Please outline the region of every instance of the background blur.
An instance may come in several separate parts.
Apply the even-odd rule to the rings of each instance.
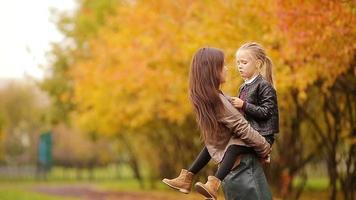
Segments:
[[[187,196],[171,190],[159,181],[164,177],[174,177],[191,163],[202,147],[187,91],[190,60],[195,51],[202,46],[223,48],[229,68],[229,78],[223,89],[226,93],[236,96],[242,80],[235,68],[234,54],[238,47],[249,40],[262,43],[274,63],[274,74],[280,110],[280,133],[273,150],[272,163],[264,169],[276,199],[343,199],[356,200],[356,26],[356,2],[351,0],[266,0],[206,0],[202,1],[182,0],[177,1],[105,0],[62,0],[12,1],[0,0],[0,200],[27,199],[142,199],[146,200],[163,199],[203,199],[195,193]],[[202,171],[198,179],[203,180],[217,168],[212,164]]]

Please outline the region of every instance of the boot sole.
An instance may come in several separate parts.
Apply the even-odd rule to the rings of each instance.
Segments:
[[[191,192],[189,190],[182,188],[177,187],[170,184],[165,180],[167,179],[164,179],[161,181],[170,187],[174,189],[179,191],[180,192],[181,192],[185,194],[189,194]]]
[[[195,186],[195,190],[199,193],[206,197],[206,199],[212,200],[216,200],[216,198],[206,189],[202,183],[196,183]]]

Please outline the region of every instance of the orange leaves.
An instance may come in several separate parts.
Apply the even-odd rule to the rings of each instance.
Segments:
[[[307,1],[294,0],[286,2],[280,0],[277,12],[280,18],[279,22],[279,26],[284,35],[286,43],[283,47],[281,54],[288,63],[287,65],[292,68],[291,74],[293,81],[301,91],[317,80],[322,80],[325,87],[329,87],[339,75],[345,72],[351,67],[351,63],[355,55],[355,47],[354,42],[356,38],[356,29],[350,25],[356,23],[354,15],[350,3],[339,1],[329,1],[321,0]]]

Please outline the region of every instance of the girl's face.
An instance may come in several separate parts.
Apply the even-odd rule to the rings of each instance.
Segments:
[[[249,51],[245,50],[238,50],[238,52],[236,54],[236,59],[237,69],[243,79],[247,80],[251,78],[255,75],[258,74],[258,71],[256,59],[253,58]]]

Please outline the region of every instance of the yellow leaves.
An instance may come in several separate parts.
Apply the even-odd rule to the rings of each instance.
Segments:
[[[163,119],[173,123],[181,123],[192,113],[187,90],[189,66],[193,53],[202,46],[212,46],[224,49],[227,63],[232,63],[228,81],[223,88],[231,95],[236,95],[241,79],[235,70],[232,62],[235,51],[242,43],[253,40],[262,43],[275,64],[274,73],[275,82],[279,94],[284,95],[292,88],[300,91],[298,99],[304,101],[307,97],[305,90],[316,81],[322,79],[324,93],[337,77],[348,69],[354,56],[355,29],[349,25],[350,20],[355,20],[350,9],[336,1],[329,4],[324,4],[317,0],[305,2],[297,0],[286,1],[272,0],[267,2],[255,1],[228,1],[224,0],[208,1],[199,1],[183,0],[178,2],[170,1],[133,1],[121,3],[113,3],[109,1],[90,1],[76,14],[84,19],[75,19],[78,40],[82,40],[84,47],[74,53],[75,61],[70,67],[70,74],[74,81],[74,99],[70,99],[69,95],[63,93],[59,98],[64,101],[73,101],[77,106],[74,120],[84,129],[101,131],[112,135],[128,128],[136,128],[148,123]],[[91,37],[88,32],[95,32]]]
[[[303,101],[307,100],[307,93],[304,91],[300,91],[298,94],[298,100],[299,98],[300,102],[305,102]]]
[[[278,17],[274,14],[275,4],[263,4],[258,1],[186,1],[178,3],[166,1],[137,1],[131,4],[119,4],[114,8],[115,14],[108,17],[105,23],[98,31],[97,36],[85,42],[88,48],[84,58],[75,62],[71,68],[71,74],[74,80],[74,100],[77,106],[74,120],[85,130],[94,130],[109,134],[115,134],[124,130],[139,128],[144,125],[159,120],[180,124],[193,112],[188,97],[188,75],[191,58],[194,52],[201,46],[215,46],[225,50],[227,63],[233,63],[233,56],[238,46],[247,41],[254,40],[266,44],[267,52],[271,52],[272,58],[277,65],[275,69],[277,87],[283,92],[294,86],[302,91],[310,84],[317,79],[321,68],[314,63],[302,64],[298,63],[291,68],[283,61],[288,60],[294,61],[294,54],[298,59],[306,54],[300,54],[299,48],[291,49],[287,47],[274,49],[275,46],[283,45],[279,40],[282,34],[274,32]],[[228,82],[224,87],[230,95],[236,95],[241,80],[232,65]],[[301,92],[300,98],[305,100],[306,96]],[[268,16],[269,23],[265,23]]]
[[[65,102],[63,103],[68,102],[70,101],[70,96],[66,91],[64,94],[63,92],[60,96],[60,97],[61,102]]]

